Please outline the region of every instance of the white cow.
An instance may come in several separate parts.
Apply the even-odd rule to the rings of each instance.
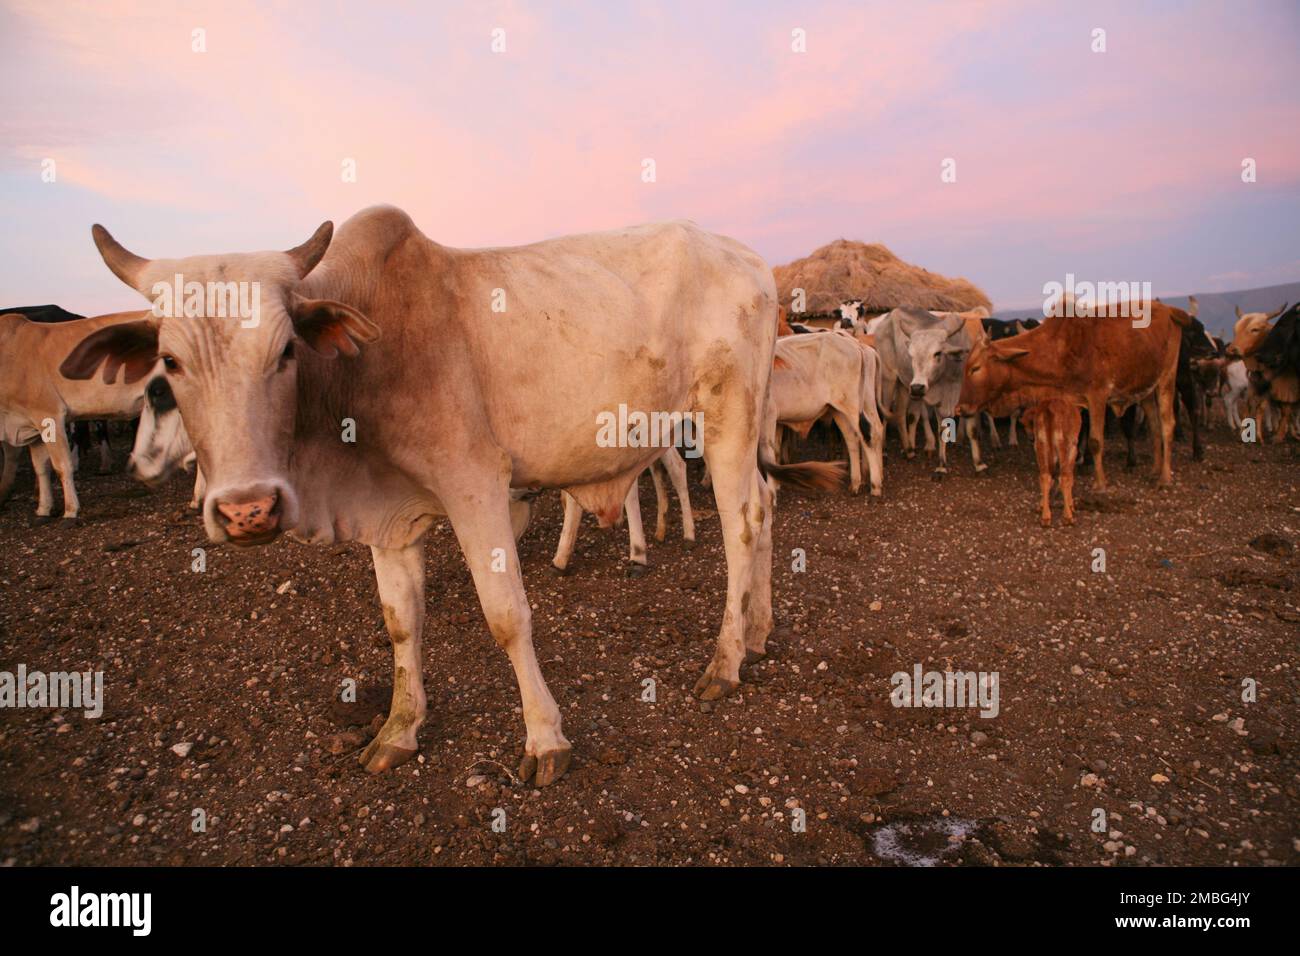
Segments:
[[[558,238],[516,248],[454,249],[432,242],[398,209],[377,206],[350,218],[331,245],[332,223],[289,252],[212,255],[170,260],[146,260],[124,249],[99,225],[92,232],[105,262],[120,279],[148,298],[158,283],[251,284],[260,291],[260,311],[248,321],[219,317],[209,306],[197,317],[148,319],[88,335],[64,360],[62,373],[77,380],[125,366],[130,381],[143,377],[160,357],[208,483],[202,518],[211,541],[263,545],[285,530],[314,543],[357,540],[370,545],[396,667],[388,720],[360,758],[368,770],[379,772],[412,758],[426,712],[421,645],[425,603],[423,535],[443,515],[449,519],[474,580],[489,629],[514,666],[527,733],[518,776],[541,786],[562,776],[572,751],[533,649],[531,611],[520,572],[511,519],[511,489],[564,488],[606,525],[616,519],[631,482],[663,449],[608,434],[609,416],[631,409],[699,415],[727,559],[727,593],[715,655],[695,687],[701,698],[717,699],[739,685],[741,663],[763,654],[771,627],[771,493],[764,474],[810,487],[833,488],[843,479],[843,467],[822,462],[779,467],[761,447],[778,312],[771,268],[742,244],[681,221]]]
[[[775,447],[777,424],[784,425],[805,434],[812,423],[828,413],[841,433],[849,457],[850,489],[855,495],[861,488],[861,458],[866,455],[872,496],[879,496],[882,492],[884,430],[879,411],[880,371],[878,357],[874,349],[859,342],[851,333],[838,331],[781,337],[777,342],[771,385],[771,413],[766,441]],[[859,424],[863,417],[869,423],[871,442],[864,440]]]

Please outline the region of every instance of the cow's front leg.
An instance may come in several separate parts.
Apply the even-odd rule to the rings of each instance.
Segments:
[[[195,464],[195,480],[190,505],[190,509],[196,511],[201,511],[204,498],[206,494],[206,479],[201,467]]]
[[[979,434],[980,419],[978,415],[966,417],[965,422],[966,430],[970,445],[971,455],[974,468],[977,474],[987,471],[988,465],[982,462]],[[994,437],[997,433],[995,421],[989,415],[989,421]],[[999,447],[996,443],[994,447]]]
[[[555,782],[568,769],[572,747],[562,733],[560,712],[543,679],[532,642],[531,611],[525,594],[508,511],[508,488],[503,484],[493,489],[491,474],[467,473],[467,484],[459,494],[446,488],[438,490],[473,578],[490,633],[509,658],[518,682],[527,736],[518,774],[524,781],[532,780],[539,787]]]
[[[629,563],[625,573],[630,577],[639,577],[645,574],[647,570],[646,543],[639,500],[639,475],[632,483],[624,503],[629,535]]]
[[[947,449],[948,445],[946,428],[941,421],[937,444],[938,463],[932,473],[932,480],[939,481],[947,474]],[[926,425],[927,441],[927,451],[931,450],[932,433],[930,429],[930,410],[927,406],[922,414]]]
[[[376,736],[361,754],[360,761],[368,772],[378,773],[404,763],[416,754],[418,731],[426,716],[426,699],[422,678],[422,635],[425,601],[424,576],[424,538],[403,549],[371,548],[385,625],[391,640],[394,656],[394,681],[388,718]]]
[[[561,575],[567,574],[582,516],[582,508],[573,496],[562,490],[561,495],[564,512],[562,529],[552,564],[554,571]]]

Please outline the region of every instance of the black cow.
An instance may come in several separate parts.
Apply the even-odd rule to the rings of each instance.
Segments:
[[[994,318],[983,318],[981,322],[985,332],[992,342],[1008,338],[1037,327],[1040,323],[1037,319],[1014,320],[1002,320]]]
[[[1218,378],[1218,368],[1212,363],[1218,356],[1215,344],[1198,319],[1192,317],[1189,325],[1182,329],[1177,371],[1176,391],[1181,404],[1187,411],[1192,434],[1193,460],[1200,461],[1204,457],[1200,439],[1200,426],[1206,410],[1206,392]]]

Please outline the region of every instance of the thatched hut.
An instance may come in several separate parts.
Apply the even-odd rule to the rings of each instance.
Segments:
[[[931,310],[960,312],[979,307],[991,309],[991,302],[984,292],[964,278],[947,278],[901,260],[883,245],[839,239],[819,248],[808,256],[773,270],[780,304],[790,310],[792,321],[798,316],[798,310],[791,307],[795,289],[804,289],[804,321],[839,315],[840,302],[861,300],[867,314],[880,314],[902,305]]]

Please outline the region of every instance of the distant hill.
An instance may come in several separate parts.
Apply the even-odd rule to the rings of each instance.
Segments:
[[[1271,312],[1284,304],[1300,301],[1300,281],[1281,285],[1227,292],[1194,292],[1198,300],[1200,320],[1212,334],[1229,339],[1236,319],[1235,307],[1239,305],[1244,312]],[[1041,318],[1041,308],[1034,309],[995,310],[995,316],[1002,319]],[[1162,301],[1181,308],[1187,308],[1188,296],[1160,296]]]

